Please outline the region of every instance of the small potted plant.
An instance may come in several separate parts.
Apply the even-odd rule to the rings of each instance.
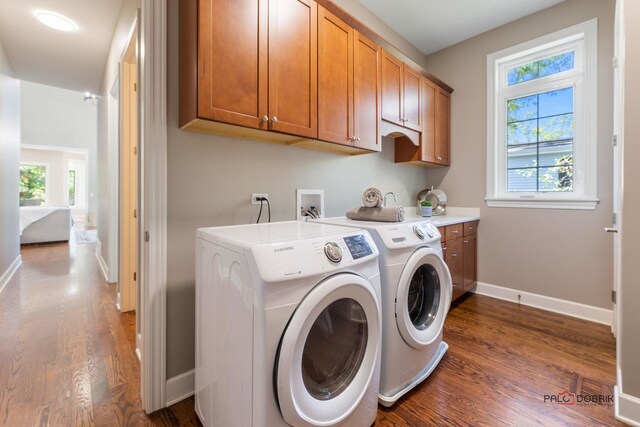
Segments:
[[[423,217],[431,217],[432,215],[432,203],[429,201],[425,200],[421,202],[421,213]]]

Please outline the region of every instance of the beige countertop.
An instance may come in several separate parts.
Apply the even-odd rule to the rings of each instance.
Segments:
[[[480,208],[469,208],[447,207],[445,215],[443,215],[428,217],[423,217],[417,214],[417,207],[405,207],[406,217],[405,222],[409,219],[417,219],[417,218],[429,220],[433,224],[438,227],[462,223],[471,221],[480,220]]]

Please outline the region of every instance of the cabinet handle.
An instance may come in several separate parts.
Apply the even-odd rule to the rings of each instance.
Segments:
[[[359,139],[361,138],[357,137],[354,139],[359,142],[361,140]]]
[[[262,117],[262,122],[267,123],[269,122],[269,117],[266,115]]]
[[[459,255],[456,253],[452,253],[451,255],[452,257],[456,257]]]
[[[464,240],[463,243],[467,244],[468,242],[468,240]]]
[[[457,234],[460,232],[457,230],[452,230],[452,234]]]
[[[278,122],[278,120],[276,116],[273,116],[272,121],[272,123],[274,123]]]
[[[442,157],[438,156],[437,159],[438,160],[442,160]]]

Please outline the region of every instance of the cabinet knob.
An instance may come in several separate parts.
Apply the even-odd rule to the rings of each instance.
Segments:
[[[359,142],[361,140],[359,139],[361,138],[357,137],[354,139]]]
[[[262,122],[267,123],[269,122],[269,117],[266,115],[262,117]]]
[[[278,122],[278,120],[276,116],[273,116],[272,119],[272,123],[274,123]]]

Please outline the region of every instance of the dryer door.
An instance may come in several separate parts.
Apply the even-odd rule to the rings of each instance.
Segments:
[[[378,360],[381,335],[379,301],[373,285],[361,277],[353,274],[344,273],[329,278],[318,284],[301,302],[291,318],[280,343],[275,369],[278,400],[284,421],[294,426],[330,426],[340,423],[356,409],[367,391],[375,373]]]
[[[412,254],[405,266],[399,281],[396,296],[395,310],[397,326],[401,335],[407,344],[416,349],[420,349],[432,343],[439,335],[442,330],[451,301],[452,288],[450,271],[437,252],[430,248],[421,248]]]

